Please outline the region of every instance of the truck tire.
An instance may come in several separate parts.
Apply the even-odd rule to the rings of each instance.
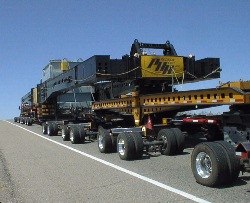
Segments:
[[[82,126],[78,126],[79,133],[80,137],[80,143],[83,143],[81,144],[85,143],[86,132],[84,128]]]
[[[47,132],[48,136],[54,136],[55,132],[54,126],[53,123],[48,123],[47,128]]]
[[[183,151],[185,147],[185,137],[182,132],[179,128],[171,128],[171,129],[175,136],[177,145],[177,149],[176,152],[180,154],[184,152]]]
[[[70,134],[69,136],[69,131],[66,125],[64,125],[62,129],[62,137],[63,141],[69,141],[70,139],[69,140]]]
[[[117,152],[117,135],[111,135],[110,138],[111,136],[112,146],[112,152]]]
[[[31,118],[27,118],[26,123],[27,126],[31,126],[32,124],[32,119]]]
[[[163,129],[159,131],[158,135],[157,140],[165,142],[164,143],[161,147],[160,145],[160,150],[161,154],[166,155],[174,155],[176,152],[177,145],[176,142],[177,142],[174,134],[171,129]]]
[[[195,147],[191,156],[191,165],[192,171],[197,183],[201,184],[202,185],[210,187],[214,187],[223,184],[228,176],[228,168],[226,155],[224,151],[221,148],[218,143],[208,142],[204,143],[199,144]]]
[[[23,118],[20,119],[20,124],[24,124],[25,123],[25,119]]]
[[[80,134],[78,128],[75,126],[71,126],[70,129],[70,140],[72,144],[79,144],[80,142]]]
[[[135,158],[135,144],[133,136],[129,133],[125,132],[123,132],[119,134],[117,138],[117,149],[120,159],[125,160],[131,160]]]
[[[140,159],[142,157],[143,153],[143,147],[144,149],[143,140],[141,134],[137,132],[132,132],[130,133],[134,140],[135,148],[135,157],[136,159]]]
[[[225,141],[216,141],[216,144],[217,142],[223,151],[224,149],[225,155],[226,153],[227,162],[229,170],[229,177],[227,178],[225,183],[229,184],[234,183],[237,179],[239,175],[240,171],[240,159],[236,158],[235,155],[235,150],[233,146],[229,143]]]
[[[48,125],[47,127],[46,123],[42,123],[42,132],[43,134],[47,134],[47,133]]]
[[[110,136],[108,131],[101,126],[100,127],[99,125],[97,138],[98,142],[98,147],[100,152],[103,153],[110,153],[112,150],[112,141],[111,136]]]
[[[14,117],[14,121],[16,124],[17,120],[17,117]]]

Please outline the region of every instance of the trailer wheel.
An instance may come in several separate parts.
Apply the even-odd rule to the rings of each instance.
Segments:
[[[29,117],[26,121],[27,126],[31,126],[32,124],[32,119],[30,118]]]
[[[117,149],[120,159],[125,160],[130,160],[135,158],[135,144],[133,136],[129,133],[125,132],[123,132],[119,134],[117,140]]]
[[[177,153],[179,153],[179,154],[183,153],[183,152],[185,145],[185,137],[182,132],[179,128],[171,128],[171,129],[175,136],[177,145]]]
[[[176,152],[176,139],[174,133],[170,130],[172,129],[163,129],[159,131],[158,135],[157,140],[165,142],[164,143],[161,147],[160,145],[160,150],[161,154],[166,155],[174,155]]]
[[[47,127],[46,123],[42,123],[42,132],[43,134],[47,134],[48,126]]]
[[[98,147],[100,152],[103,153],[110,153],[112,150],[112,141],[111,136],[110,136],[108,131],[101,126],[100,127],[99,125],[97,138],[98,142]]]
[[[53,123],[48,123],[47,128],[47,132],[48,136],[53,136],[55,133],[54,127]]]
[[[80,134],[78,128],[74,126],[71,126],[70,131],[70,140],[72,144],[79,144],[80,142]]]
[[[221,149],[224,150],[225,154],[226,154],[227,162],[229,170],[229,177],[227,178],[225,183],[229,183],[228,184],[232,183],[236,181],[239,175],[240,171],[240,159],[236,158],[235,155],[235,150],[233,146],[229,143],[225,141],[216,141],[216,143],[218,143]]]
[[[63,141],[69,141],[70,134],[68,129],[66,125],[64,125],[62,129],[62,137]]]
[[[112,146],[112,152],[117,152],[117,135],[111,135],[110,138],[111,136]]]
[[[202,143],[197,145],[194,149],[191,158],[191,165],[192,171],[197,183],[198,183],[205,186],[212,187],[225,183],[225,181],[228,176],[228,171],[227,160],[226,155],[219,145],[219,144],[211,142],[206,142],[208,143]]]
[[[144,149],[143,140],[141,134],[137,132],[132,132],[130,133],[134,140],[135,148],[135,157],[136,159],[140,159],[142,157],[143,153],[143,147]]]
[[[20,119],[20,124],[24,124],[25,123],[25,119],[23,118]]]
[[[85,129],[81,126],[78,126],[79,133],[80,137],[80,143],[85,143],[85,139],[86,133]]]

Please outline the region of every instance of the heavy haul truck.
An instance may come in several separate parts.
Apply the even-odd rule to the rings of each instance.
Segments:
[[[163,44],[140,43],[137,39],[132,44],[130,54],[124,56],[120,59],[110,59],[110,55],[95,55],[86,60],[71,61],[65,60],[51,60],[43,70],[43,76],[40,83],[22,98],[19,117],[15,117],[14,121],[29,125],[35,122],[42,124],[43,133],[52,136],[61,135],[63,140],[70,140],[73,144],[84,143],[86,139],[91,140],[97,138],[98,148],[101,153],[118,152],[120,158],[126,160],[142,158],[144,151],[158,151],[165,155],[174,155],[182,153],[185,147],[185,135],[200,131],[208,140],[195,146],[191,158],[192,171],[197,182],[203,185],[211,187],[234,182],[241,172],[250,172],[250,144],[249,140],[250,132],[250,81],[229,82],[210,89],[199,89],[188,91],[178,91],[174,88],[176,84],[182,84],[220,78],[220,58],[206,58],[198,60],[192,54],[187,57],[177,55],[175,48],[169,41]],[[192,110],[212,107],[221,105],[230,105],[230,111],[219,116],[177,117],[177,113]]]

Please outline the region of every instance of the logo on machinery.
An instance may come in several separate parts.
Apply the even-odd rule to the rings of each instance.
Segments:
[[[175,66],[176,68],[175,59],[173,58],[167,58],[163,59],[165,58],[159,59],[160,58],[155,58],[151,60],[147,68],[151,68],[155,67],[155,70],[153,71],[161,71],[163,75],[164,74],[171,74],[173,70],[172,70]]]

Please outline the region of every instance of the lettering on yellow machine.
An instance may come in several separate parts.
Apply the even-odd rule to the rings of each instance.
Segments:
[[[172,76],[175,77],[181,77],[183,76],[184,68],[184,62],[183,57],[173,56],[141,56],[142,77],[153,77],[151,78],[159,77],[166,77],[171,78]]]

